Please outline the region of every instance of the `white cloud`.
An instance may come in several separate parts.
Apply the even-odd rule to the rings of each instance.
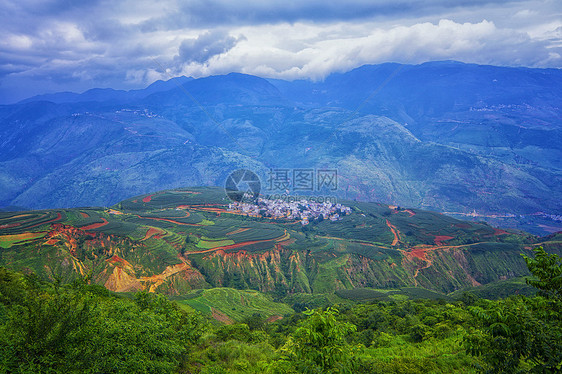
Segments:
[[[345,24],[324,25],[288,24],[259,26],[234,30],[245,34],[247,40],[239,43],[229,51],[203,64],[190,64],[184,68],[183,73],[196,76],[219,74],[233,70],[263,76],[287,79],[309,78],[320,79],[333,72],[341,72],[366,64],[373,64],[386,62],[419,63],[431,60],[442,60],[449,59],[475,63],[505,65],[558,66],[562,64],[544,42],[531,39],[528,34],[512,30],[498,29],[493,22],[485,20],[477,23],[459,23],[444,19],[435,24],[427,22],[406,26],[397,26],[386,29],[377,27],[376,23],[355,24],[354,34],[342,33]],[[322,34],[332,38],[318,37]]]
[[[69,4],[66,0],[37,1],[33,0],[0,0],[0,34],[5,35],[0,41],[0,99],[62,89],[79,91],[94,87],[139,88],[166,77],[166,69],[174,76],[182,74],[197,76],[228,73],[234,71],[269,77],[292,79],[301,78],[320,79],[333,72],[342,72],[361,65],[386,62],[419,63],[432,60],[454,59],[465,62],[536,67],[562,67],[562,3],[554,0],[534,0],[512,1],[480,0],[460,4],[444,0],[429,0],[421,5],[413,0],[379,1],[354,0],[348,3],[328,3],[318,0],[307,2],[288,0],[283,2],[210,0],[206,2],[182,2],[178,0],[164,0],[157,4],[147,0],[127,0],[115,2],[96,0]],[[37,84],[28,84],[31,78]]]

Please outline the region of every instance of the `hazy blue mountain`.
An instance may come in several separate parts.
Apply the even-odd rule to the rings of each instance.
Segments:
[[[56,103],[102,102],[126,102],[141,99],[154,93],[171,90],[194,78],[182,76],[165,81],[159,80],[153,83],[144,89],[132,90],[127,91],[123,90],[115,90],[111,88],[107,88],[103,89],[99,88],[90,89],[80,94],[71,92],[63,92],[50,94],[38,95],[21,101],[20,103],[27,103],[39,101],[46,101]]]
[[[409,130],[421,140],[442,143],[484,155],[498,157],[503,160],[527,163],[540,167],[562,168],[562,114],[559,101],[562,97],[562,71],[555,69],[509,68],[466,64],[455,62],[433,62],[414,66],[394,64],[361,67],[344,74],[333,74],[323,82],[315,83],[306,81],[294,82],[273,81],[285,96],[309,107],[336,106],[345,108],[361,114],[383,115],[407,126]]]
[[[11,205],[38,208],[112,204],[128,196],[187,185],[223,185],[227,174],[240,166],[250,168],[260,175],[265,186],[269,169],[290,168],[334,168],[338,170],[338,190],[330,192],[342,197],[453,212],[462,212],[531,214],[539,211],[560,215],[562,210],[562,76],[560,70],[493,67],[449,62],[434,62],[418,65],[385,64],[361,67],[346,73],[334,74],[320,82],[268,80],[238,73],[197,79],[181,77],[136,91],[91,90],[79,95],[66,93],[42,96],[0,108],[0,207]]]

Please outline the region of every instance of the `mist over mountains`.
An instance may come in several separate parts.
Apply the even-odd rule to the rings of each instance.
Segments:
[[[562,214],[562,72],[556,69],[511,68],[474,65],[446,61],[412,65],[388,64],[361,67],[346,73],[333,74],[321,82],[268,80],[238,73],[197,79],[182,77],[165,82],[159,81],[143,90],[125,91],[98,88],[81,94],[63,93],[38,96],[13,105],[0,106],[0,207],[48,208],[101,205],[108,206],[128,197],[158,190],[197,185],[223,185],[229,173],[239,168],[254,170],[266,182],[268,170],[280,168],[329,168],[338,170],[338,190],[333,192],[341,198],[371,201],[450,212],[464,212],[530,214],[538,212]]]

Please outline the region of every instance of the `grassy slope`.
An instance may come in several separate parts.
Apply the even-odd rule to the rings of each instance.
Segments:
[[[184,293],[195,287],[208,286],[233,286],[240,289],[249,288],[272,291],[280,284],[288,291],[324,293],[342,289],[365,288],[400,288],[418,285],[425,288],[448,292],[478,283],[486,283],[527,274],[525,264],[519,253],[528,251],[540,239],[527,234],[499,231],[485,224],[462,221],[436,213],[417,210],[394,209],[382,204],[353,202],[342,202],[352,207],[353,213],[336,222],[326,221],[302,227],[298,224],[245,217],[220,211],[228,203],[221,188],[189,188],[159,192],[129,199],[115,205],[112,210],[89,208],[9,213],[0,212],[0,245],[4,247],[0,253],[0,263],[15,269],[30,268],[46,276],[55,268],[67,279],[81,267],[88,271],[102,271],[107,265],[105,260],[114,255],[122,256],[134,269],[128,273],[135,278],[163,274],[164,280],[157,290],[170,293]],[[56,223],[87,229],[88,234],[72,238],[60,237],[58,241],[49,243],[42,233],[50,233]],[[195,268],[189,277],[164,273],[168,267],[181,263],[180,252]],[[560,251],[562,242],[554,236],[543,244],[552,252]],[[34,240],[15,241],[16,236],[28,233],[38,237]],[[92,247],[91,234],[97,236],[99,251]],[[192,279],[198,271],[204,279]]]
[[[269,318],[273,316],[282,316],[294,312],[288,305],[273,301],[269,296],[254,290],[238,290],[230,288],[215,288],[201,291],[195,291],[182,297],[175,298],[181,305],[185,305],[203,313],[211,315],[214,309],[225,315],[233,321],[241,321],[255,313],[260,313],[264,318]]]

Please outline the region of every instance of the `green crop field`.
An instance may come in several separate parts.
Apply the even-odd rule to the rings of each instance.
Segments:
[[[31,240],[32,240],[44,237],[46,233],[37,232],[39,233],[26,233],[22,234],[4,235],[0,235],[0,248],[9,248],[15,245],[19,244],[23,244]]]
[[[113,206],[113,208],[125,211],[148,211],[160,209],[176,208],[181,205],[196,205],[215,204],[228,205],[229,201],[227,199],[223,189],[210,187],[196,188],[178,189],[157,192],[136,197],[125,200]]]
[[[195,245],[199,248],[206,249],[211,249],[228,245],[234,244],[234,241],[229,239],[207,239],[209,238],[203,239],[203,238]]]
[[[27,232],[36,231],[47,228],[53,223],[61,223],[67,219],[67,214],[65,210],[55,210],[51,211],[39,211],[9,212],[3,212],[0,216],[0,235],[15,234],[19,234]]]
[[[473,287],[464,288],[449,294],[450,297],[455,298],[461,298],[465,292],[469,292],[481,298],[492,299],[496,299],[508,297],[514,295],[535,296],[537,292],[535,288],[527,284],[524,277],[516,278],[494,282],[484,285]]]
[[[399,289],[383,289],[361,288],[336,290],[336,294],[343,298],[355,301],[366,301],[370,300],[375,301],[388,301],[393,299],[397,300],[404,299],[418,300],[416,299],[445,300],[449,301],[453,299],[445,294],[419,287],[403,287]]]
[[[211,308],[215,309],[224,314],[234,321],[241,321],[245,318],[252,316],[254,313],[258,313],[267,318],[274,316],[283,316],[294,312],[287,304],[272,301],[270,297],[257,291],[251,290],[238,290],[230,288],[216,288],[212,289],[208,289],[198,293],[196,297],[192,298],[181,298],[176,299],[181,304],[187,305],[198,311],[209,314],[211,313]]]

